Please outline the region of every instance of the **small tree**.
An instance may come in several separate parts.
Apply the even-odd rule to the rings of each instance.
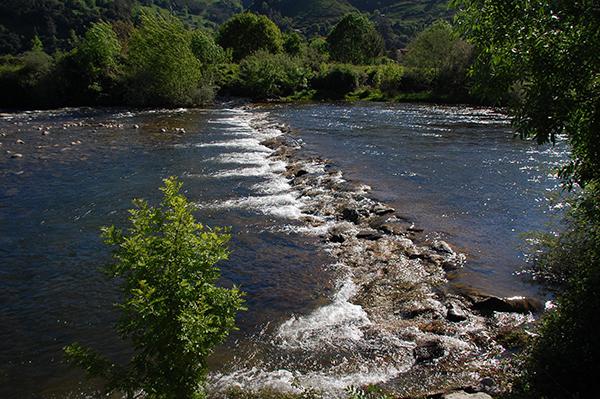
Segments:
[[[128,366],[123,367],[115,364],[89,349],[74,343],[64,349],[69,363],[83,368],[92,376],[107,378],[109,391],[121,391],[131,398],[141,390],[150,398],[173,399],[204,398],[203,384],[207,368],[206,359],[216,345],[223,342],[231,330],[235,329],[236,312],[243,309],[242,293],[236,288],[226,289],[215,285],[220,276],[216,263],[229,257],[226,244],[230,237],[219,229],[208,229],[195,221],[190,204],[180,192],[182,184],[171,176],[161,189],[164,197],[159,207],[150,207],[144,200],[134,200],[136,208],[130,211],[131,228],[125,233],[112,226],[102,229],[106,244],[117,246],[114,255],[115,263],[106,270],[114,277],[122,279],[123,302],[118,305],[122,313],[118,325],[118,331],[123,338],[131,341],[134,353]]]
[[[332,59],[339,62],[357,64],[367,64],[371,63],[384,52],[384,46],[382,37],[377,31],[374,25],[368,18],[361,14],[357,13],[353,13],[345,16],[334,28],[327,39],[329,46]]]
[[[274,22],[264,15],[258,15],[248,12],[235,15],[220,27],[218,41],[223,48],[232,50],[233,60],[237,62],[259,50],[266,50],[272,53],[280,53],[283,49],[283,39],[281,31]]]

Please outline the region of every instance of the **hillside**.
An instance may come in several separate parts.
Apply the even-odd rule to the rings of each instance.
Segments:
[[[437,19],[447,19],[451,17],[452,11],[448,9],[448,0],[307,0],[300,2],[296,0],[255,0],[249,7],[254,11],[266,14],[283,26],[301,30],[306,36],[319,35],[326,35],[334,24],[345,14],[352,11],[357,11],[368,13],[377,24],[386,41],[388,48],[403,48],[410,39],[417,33]]]
[[[101,19],[112,21],[118,20],[129,21],[140,6],[163,8],[173,12],[190,25],[214,28],[232,15],[246,9],[267,15],[277,22],[282,28],[299,30],[307,36],[326,35],[337,21],[346,13],[356,11],[368,13],[377,25],[384,38],[389,49],[403,48],[414,35],[436,19],[449,18],[451,14],[447,7],[447,0],[242,0],[18,0],[1,0],[0,5],[0,54],[21,52],[29,48],[31,40],[37,33],[48,51],[67,48],[76,35],[82,34],[90,23]]]

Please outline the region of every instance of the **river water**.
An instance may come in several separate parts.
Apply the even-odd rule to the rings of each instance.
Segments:
[[[546,198],[559,185],[551,170],[567,158],[565,146],[541,147],[514,138],[507,117],[488,109],[415,105],[322,105],[318,104],[201,110],[165,110],[130,112],[107,109],[81,109],[3,114],[0,120],[0,312],[0,398],[81,397],[96,387],[62,364],[61,347],[74,341],[91,346],[116,360],[127,359],[128,347],[117,339],[111,327],[118,315],[111,305],[119,299],[115,285],[98,270],[110,260],[110,250],[102,244],[98,234],[100,226],[112,224],[123,226],[132,197],[141,197],[156,203],[162,178],[172,175],[181,177],[187,197],[199,205],[198,218],[207,225],[232,226],[231,259],[222,265],[223,285],[238,284],[247,292],[248,310],[239,316],[239,329],[213,358],[211,382],[217,388],[233,384],[289,388],[296,383],[341,390],[346,385],[382,381],[399,373],[381,364],[358,366],[360,355],[329,353],[324,357],[351,359],[326,368],[327,359],[314,360],[311,335],[316,346],[339,335],[357,333],[356,322],[367,318],[362,309],[350,301],[354,289],[322,248],[320,237],[303,226],[303,204],[282,173],[287,165],[269,158],[270,150],[259,143],[282,133],[274,123],[287,124],[305,152],[330,159],[350,180],[372,186],[372,196],[395,207],[398,212],[432,235],[445,239],[467,256],[465,267],[452,275],[452,285],[498,295],[535,295],[537,291],[514,273],[525,266],[519,248],[521,232],[542,229],[559,206]],[[270,122],[260,131],[255,125]]]

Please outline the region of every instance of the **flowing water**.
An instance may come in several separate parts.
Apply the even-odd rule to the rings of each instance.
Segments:
[[[499,295],[535,294],[535,290],[513,274],[525,265],[519,249],[520,233],[543,228],[555,206],[546,197],[558,184],[551,169],[566,159],[565,147],[541,147],[513,138],[507,118],[491,110],[450,107],[369,104],[365,105],[310,105],[220,109],[125,112],[121,110],[73,109],[1,115],[0,122],[0,335],[0,398],[80,397],[94,388],[77,372],[64,367],[60,348],[74,341],[91,346],[118,360],[126,359],[129,349],[116,338],[112,327],[117,315],[111,304],[118,300],[117,288],[98,269],[110,260],[110,253],[98,236],[100,225],[123,225],[134,196],[157,202],[162,178],[172,175],[182,178],[187,196],[198,205],[198,217],[204,224],[232,226],[231,259],[222,265],[224,285],[238,284],[247,292],[248,310],[239,316],[239,329],[211,361],[211,383],[215,391],[234,385],[291,389],[298,384],[335,391],[354,384],[384,381],[410,368],[410,362],[386,362],[386,354],[367,360],[368,355],[387,347],[402,347],[403,342],[372,342],[363,337],[364,327],[372,323],[363,309],[350,301],[356,289],[342,265],[337,265],[322,248],[318,228],[310,229],[303,222],[303,203],[282,173],[287,164],[268,157],[272,151],[260,142],[282,134],[276,123],[288,124],[305,152],[328,158],[351,180],[372,186],[375,198],[388,203],[430,233],[443,237],[467,255],[465,267],[453,275],[453,284]]]

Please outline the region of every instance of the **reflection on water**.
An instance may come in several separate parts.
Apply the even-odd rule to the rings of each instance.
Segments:
[[[349,302],[355,287],[321,250],[318,238],[299,225],[303,206],[282,174],[286,164],[267,158],[271,151],[259,142],[281,133],[274,126],[256,130],[250,122],[271,116],[292,125],[308,150],[334,160],[350,179],[370,185],[379,199],[393,204],[399,211],[430,231],[439,233],[468,254],[467,267],[456,276],[456,282],[503,295],[531,290],[511,273],[523,266],[518,249],[519,233],[543,227],[550,208],[544,194],[558,183],[548,174],[565,158],[564,147],[543,148],[513,139],[506,118],[489,110],[406,105],[312,105],[276,107],[247,111],[236,109],[125,112],[121,110],[73,109],[3,115],[0,120],[0,262],[0,397],[61,397],[91,388],[80,384],[82,375],[62,365],[61,347],[73,341],[88,344],[117,359],[126,359],[127,347],[119,342],[111,327],[117,315],[111,305],[119,299],[116,287],[97,270],[111,259],[109,251],[99,240],[99,227],[108,224],[123,225],[133,196],[158,201],[161,179],[173,174],[183,179],[187,196],[198,205],[198,218],[206,224],[232,226],[231,260],[222,265],[224,285],[239,284],[247,293],[249,311],[239,315],[239,330],[212,361],[214,385],[242,382],[254,386],[285,384],[301,380],[309,386],[337,386],[378,381],[401,371],[403,361],[353,368],[347,363],[357,349],[351,344],[363,340],[365,352],[374,353],[384,347],[403,348],[404,342],[372,342],[361,336],[361,328],[371,322],[361,308]],[[235,368],[238,359],[257,368]],[[329,374],[319,370],[324,361],[332,365]],[[323,350],[310,355],[314,345]]]

